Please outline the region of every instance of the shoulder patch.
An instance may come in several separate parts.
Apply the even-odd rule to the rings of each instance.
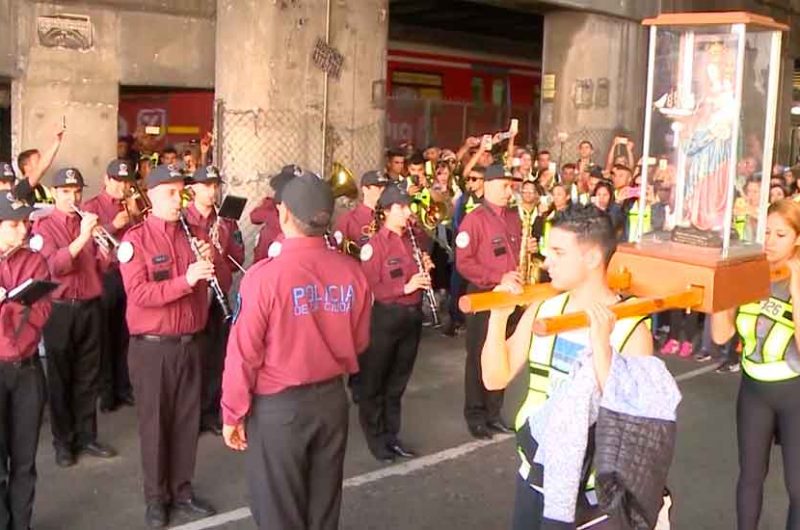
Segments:
[[[122,241],[118,247],[116,252],[117,258],[120,263],[128,263],[133,258],[134,254],[134,248],[133,244],[129,241]]]
[[[470,242],[470,237],[468,233],[464,231],[460,231],[456,237],[455,241],[457,247],[462,249],[467,248]]]
[[[42,250],[44,243],[43,237],[39,234],[34,234],[30,239],[28,245],[31,250],[35,252],[39,252]]]
[[[337,230],[333,233],[333,236],[337,244],[338,245],[342,245],[344,238],[344,237],[341,231]]]
[[[282,249],[282,245],[279,241],[275,241],[268,246],[267,256],[274,259],[280,255]]]
[[[373,255],[374,251],[373,247],[370,243],[366,243],[361,249],[360,253],[360,257],[361,261],[365,262],[370,260]]]

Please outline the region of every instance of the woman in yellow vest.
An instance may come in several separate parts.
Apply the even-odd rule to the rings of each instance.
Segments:
[[[789,495],[788,530],[800,530],[800,353],[800,334],[797,330],[800,322],[800,306],[796,311],[791,301],[800,295],[800,204],[787,200],[781,200],[771,205],[768,211],[765,245],[766,255],[772,269],[789,268],[791,278],[773,283],[769,299],[741,306],[736,310],[715,314],[712,319],[712,339],[732,357],[738,338],[742,341],[742,376],[737,405],[737,431],[740,470],[737,486],[737,530],[757,530],[762,504],[763,486],[768,470],[772,445],[779,432],[783,459],[785,485]]]

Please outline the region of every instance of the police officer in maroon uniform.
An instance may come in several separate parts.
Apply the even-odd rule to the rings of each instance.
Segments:
[[[521,277],[517,269],[520,251],[521,223],[517,210],[507,207],[512,194],[512,179],[503,166],[496,164],[487,167],[484,174],[484,193],[483,202],[467,215],[461,223],[456,238],[456,266],[458,271],[468,282],[467,293],[490,290],[503,281],[521,284]],[[476,438],[485,439],[491,438],[493,432],[512,432],[503,422],[500,414],[503,401],[503,391],[488,391],[482,383],[480,357],[488,326],[488,312],[467,316],[466,342],[467,356],[465,371],[465,400],[464,413],[470,433]],[[515,313],[508,330],[510,336],[519,315]]]
[[[365,245],[373,234],[371,228],[379,228],[374,226],[375,218],[375,210],[378,200],[389,181],[383,172],[375,171],[370,171],[362,175],[360,182],[362,197],[362,202],[350,211],[344,213],[337,218],[334,231],[334,237],[338,245],[343,246],[346,253],[350,250],[345,242],[351,242],[359,249]]]
[[[415,251],[408,235],[412,213],[410,209],[411,197],[395,184],[386,187],[376,204],[383,226],[361,250],[362,267],[375,296],[371,319],[371,341],[367,352],[359,358],[361,394],[359,404],[359,417],[370,451],[379,461],[392,461],[396,456],[411,457],[416,455],[402,444],[398,436],[401,423],[401,400],[414,366],[422,330],[422,291],[431,287],[429,272],[433,265],[426,254],[420,254],[425,270],[420,271],[414,255]]]
[[[127,354],[129,337],[125,317],[126,302],[124,288],[118,264],[113,263],[103,276],[103,291],[101,302],[103,319],[102,336],[101,374],[99,379],[100,411],[112,411],[120,404],[133,405],[133,397],[127,367]],[[129,212],[125,198],[131,185],[135,182],[134,164],[124,159],[116,159],[109,162],[104,179],[104,189],[97,195],[83,204],[82,209],[98,216],[98,223],[116,239],[120,240],[132,223],[131,214],[136,212]]]
[[[199,431],[202,367],[202,333],[207,323],[209,298],[207,282],[215,273],[210,244],[195,239],[197,255],[179,223],[181,212],[181,193],[184,187],[184,174],[175,166],[157,166],[148,176],[147,184],[152,210],[146,220],[128,230],[118,251],[120,266],[128,301],[127,320],[131,338],[128,360],[138,416],[147,524],[157,529],[168,524],[168,508],[202,516],[213,515],[215,509],[193,495],[192,482]]]
[[[92,235],[99,222],[96,215],[86,212],[82,217],[75,211],[80,205],[85,184],[81,174],[76,168],[64,168],[56,173],[53,185],[55,207],[50,215],[36,219],[30,246],[46,259],[52,279],[61,284],[52,294],[53,304],[52,313],[43,331],[43,338],[46,351],[50,415],[56,463],[63,468],[74,464],[76,452],[106,459],[117,455],[113,449],[97,441],[96,407],[98,382],[101,359],[101,331],[102,321],[100,300],[103,286],[102,277],[110,265],[111,259],[106,249],[95,242]]]
[[[191,179],[194,199],[186,210],[185,215],[193,235],[210,244],[213,257],[214,269],[221,288],[227,297],[233,282],[233,275],[239,271],[232,259],[241,264],[244,260],[245,251],[240,230],[236,221],[219,217],[216,211],[216,206],[222,181],[218,169],[213,166],[207,166],[197,169]],[[211,297],[208,322],[205,330],[206,350],[203,356],[203,379],[201,405],[201,431],[211,432],[218,435],[222,433],[220,410],[221,382],[229,326],[219,302],[215,297]]]
[[[234,450],[247,450],[247,469],[252,513],[259,528],[336,530],[338,526],[342,492],[343,464],[348,428],[348,404],[341,375],[358,371],[357,355],[368,347],[371,295],[367,281],[356,260],[329,249],[323,237],[330,223],[334,205],[330,186],[311,173],[292,178],[283,189],[278,207],[281,229],[285,237],[276,256],[253,265],[242,279],[238,312],[230,334],[224,373],[222,401],[225,443]]]
[[[12,530],[29,530],[31,520],[36,479],[36,454],[46,394],[45,379],[39,359],[37,346],[51,310],[49,295],[27,305],[7,299],[8,293],[28,280],[49,280],[49,270],[42,256],[24,247],[28,216],[33,210],[4,192],[0,196],[0,412],[0,481],[0,528]]]
[[[281,234],[277,206],[280,202],[280,192],[282,188],[291,178],[302,173],[299,167],[292,165],[287,165],[282,168],[280,172],[270,178],[270,184],[273,190],[274,196],[265,198],[260,205],[252,210],[250,216],[252,223],[256,225],[263,224],[257,236],[253,253],[253,264],[269,256],[268,251],[273,242],[277,240]]]

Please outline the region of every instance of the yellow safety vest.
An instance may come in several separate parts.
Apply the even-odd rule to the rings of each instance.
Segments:
[[[543,227],[541,240],[539,243],[539,252],[542,256],[546,257],[548,253],[548,249],[547,248],[549,236],[555,216],[555,210],[546,217]]]
[[[744,240],[745,236],[745,231],[747,216],[745,215],[735,215],[734,218],[734,228],[740,240]]]
[[[34,198],[34,202],[38,204],[52,204],[55,202],[51,192],[47,186],[41,184],[36,186],[33,190]]]
[[[639,240],[640,236],[638,229],[639,213],[639,200],[636,200],[628,213],[628,242],[635,242]],[[646,234],[652,231],[651,214],[651,205],[646,205],[644,213],[643,234]]]
[[[782,300],[776,297],[771,297],[765,300],[744,305],[739,308],[736,318],[736,329],[743,341],[742,360],[742,368],[750,377],[759,381],[770,382],[782,381],[798,377],[800,373],[796,372],[785,360],[786,353],[794,338],[794,326],[791,301]],[[772,325],[763,341],[760,352],[758,348],[757,325],[759,317],[764,317],[771,321]]]
[[[475,199],[474,195],[470,193],[466,202],[465,203],[464,208],[465,214],[471,213],[475,208],[481,204],[481,201]]]
[[[515,429],[520,430],[531,416],[547,399],[554,385],[566,379],[569,374],[561,371],[553,366],[553,356],[557,335],[539,337],[531,337],[528,358],[529,379],[527,396],[517,414],[515,422]],[[611,336],[611,346],[618,352],[622,351],[636,328],[643,321],[650,325],[650,319],[647,315],[617,320]],[[536,312],[535,318],[546,318],[564,314],[569,298],[568,293],[562,293],[541,303]],[[527,480],[530,472],[531,465],[519,449],[521,460],[520,474]]]

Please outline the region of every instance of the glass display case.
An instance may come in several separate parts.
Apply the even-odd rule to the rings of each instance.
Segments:
[[[743,258],[761,254],[765,229],[775,128],[782,33],[789,28],[767,17],[738,12],[666,14],[644,21],[650,32],[641,186],[649,200],[638,201],[638,251],[643,252],[658,246],[658,252],[723,260]],[[660,209],[664,222],[657,226],[652,222],[654,209]]]

